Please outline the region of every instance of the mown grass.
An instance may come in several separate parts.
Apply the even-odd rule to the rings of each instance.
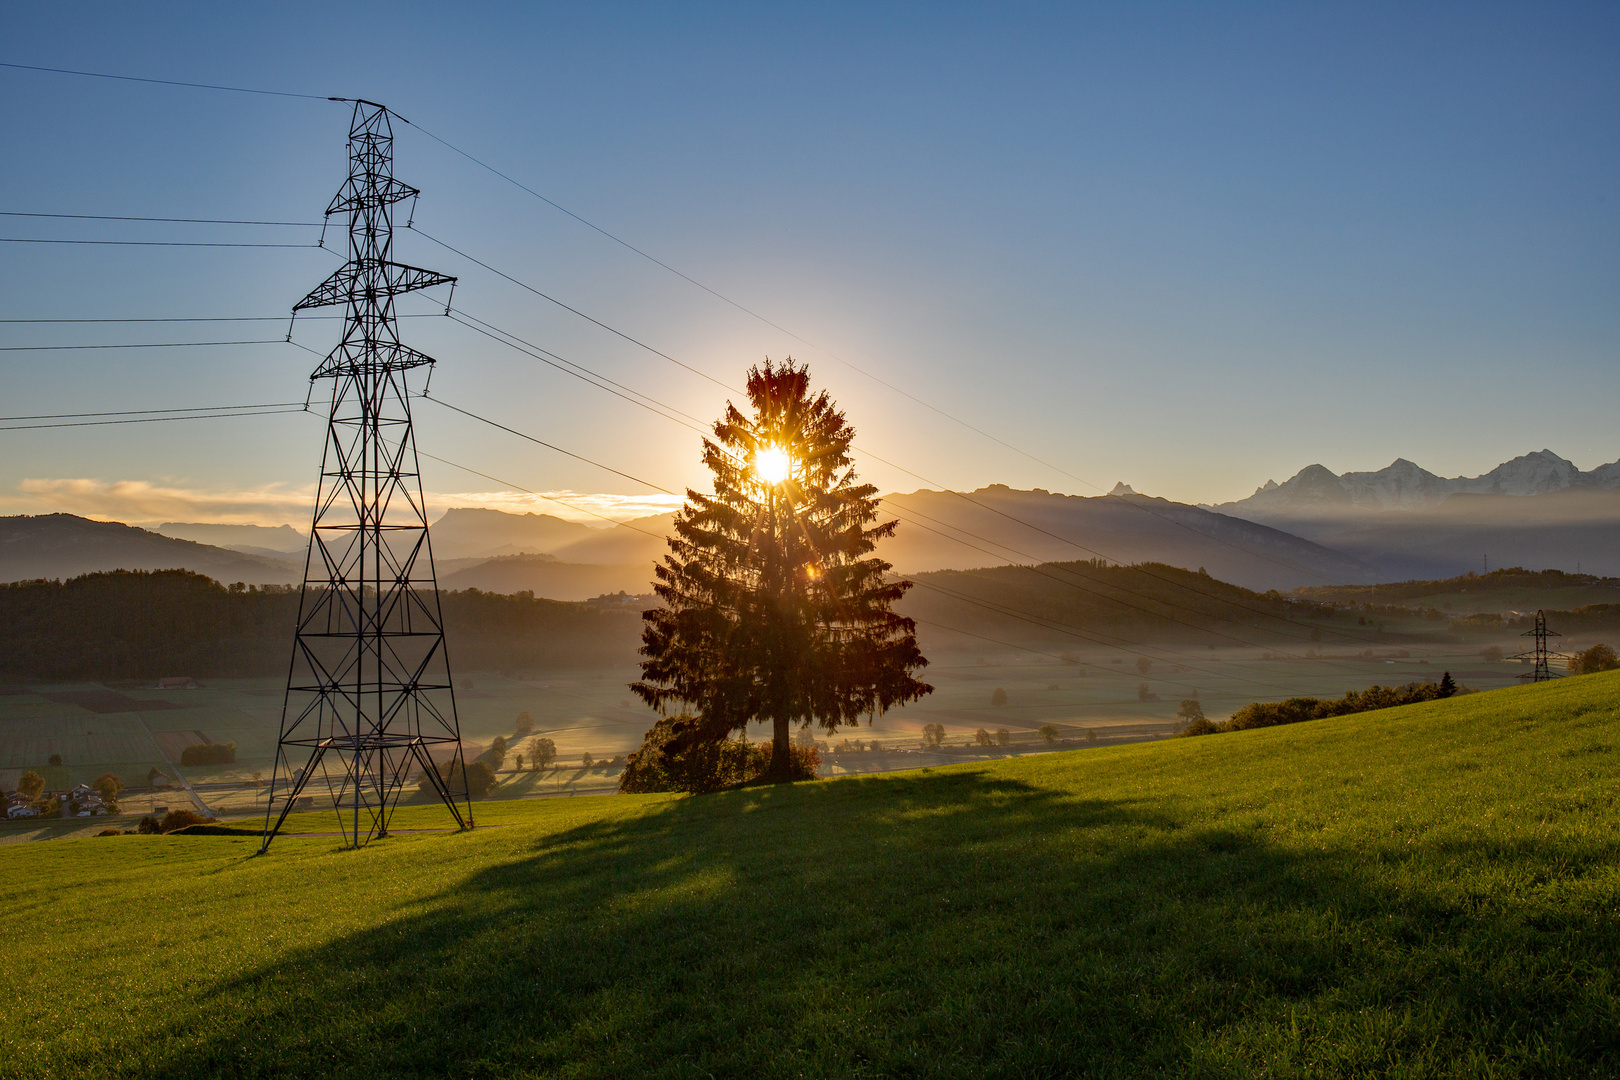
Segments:
[[[1287,727],[694,798],[603,797],[492,804],[475,833],[399,836],[353,853],[327,839],[286,837],[260,859],[255,838],[171,836],[65,840],[0,849],[1,961],[15,991],[0,1017],[4,1076],[357,1076],[1600,1076],[1620,1069],[1620,870],[1616,861],[1617,673]],[[398,827],[441,824],[442,810],[408,808]]]

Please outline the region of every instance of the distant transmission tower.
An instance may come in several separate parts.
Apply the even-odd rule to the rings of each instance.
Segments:
[[[1554,658],[1562,658],[1560,654],[1550,653],[1547,646],[1547,637],[1560,637],[1559,633],[1547,629],[1543,610],[1538,610],[1535,616],[1533,629],[1520,636],[1532,636],[1535,640],[1534,650],[1514,655],[1513,659],[1534,659],[1534,669],[1518,677],[1535,682],[1547,681],[1557,677],[1552,671],[1549,661]]]
[[[393,177],[391,116],[384,106],[359,100],[355,105],[349,138],[350,176],[325,213],[347,216],[349,260],[292,310],[345,305],[343,337],[310,378],[333,380],[328,426],[262,847],[266,851],[288,814],[312,784],[331,801],[347,844],[357,847],[387,834],[390,817],[409,781],[419,772],[462,827],[472,827],[472,814],[409,408],[407,373],[435,362],[399,342],[393,303],[398,294],[455,282],[445,275],[391,261],[392,207],[420,193]]]

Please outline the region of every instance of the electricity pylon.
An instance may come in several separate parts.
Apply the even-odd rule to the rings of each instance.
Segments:
[[[1549,652],[1546,638],[1562,636],[1557,632],[1548,630],[1543,610],[1537,610],[1532,629],[1521,636],[1532,636],[1535,640],[1534,650],[1513,655],[1512,659],[1534,659],[1534,667],[1532,671],[1523,674],[1517,677],[1535,682],[1547,681],[1559,677],[1553,673],[1550,667],[1550,659],[1567,659],[1561,655]]]
[[[333,380],[328,425],[261,852],[265,851],[301,795],[313,784],[329,797],[348,845],[357,847],[388,833],[389,819],[414,772],[419,771],[463,828],[472,826],[472,813],[414,441],[407,380],[410,372],[435,362],[400,342],[395,317],[396,295],[455,282],[445,275],[392,261],[392,207],[420,193],[392,176],[393,142],[389,110],[372,102],[357,101],[349,135],[349,177],[325,213],[347,218],[349,260],[292,309],[346,306],[342,338],[310,378]]]

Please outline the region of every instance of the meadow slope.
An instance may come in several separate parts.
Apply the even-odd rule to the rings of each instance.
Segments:
[[[489,804],[475,833],[402,835],[350,853],[324,837],[286,837],[261,859],[254,838],[170,836],[65,840],[0,848],[1,962],[12,978],[0,1074],[19,1077],[384,1076],[1598,1076],[1620,1069],[1620,936],[1615,793],[1619,672],[1287,727],[691,798],[611,797]],[[438,811],[411,808],[399,825],[438,824]]]

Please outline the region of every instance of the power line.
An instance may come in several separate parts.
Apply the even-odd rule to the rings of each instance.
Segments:
[[[680,497],[678,493],[620,470],[542,440],[488,418],[453,405],[441,399],[424,396],[427,400],[465,416],[514,435],[520,438],[625,478],[671,496]]]
[[[699,424],[697,418],[640,393],[592,370],[560,356],[457,309],[452,309],[449,316],[451,320],[546,364],[571,376],[666,418],[676,420],[659,409],[685,416]],[[654,408],[646,402],[654,403],[659,408]]]
[[[303,407],[301,402],[263,403],[241,405],[207,406],[184,408],[143,409],[63,414],[38,414],[0,417],[0,422],[35,420],[75,419],[79,418],[154,414],[230,412],[247,409],[266,409],[292,407]]]
[[[0,426],[0,431],[29,430],[93,426],[119,425],[182,421],[300,413],[306,411],[299,402],[296,408],[233,412],[226,412],[173,416],[155,416],[94,421],[81,421]]]
[[[217,248],[319,248],[326,251],[320,244],[308,244],[241,242],[153,241],[82,239],[24,238],[0,238],[0,243],[82,245],[122,246],[189,247]]]
[[[257,339],[225,341],[114,344],[24,346],[0,346],[0,351],[45,351],[160,348],[230,346],[270,344],[287,344],[286,339]]]
[[[426,233],[412,225],[407,225],[417,234],[521,288],[566,310],[635,345],[715,384],[734,393],[739,392],[736,388],[641,341],[529,285]]]
[[[5,211],[0,211],[0,216],[12,217],[113,221],[234,225],[308,227],[315,228],[324,227],[324,223],[235,219],[208,219],[144,216],[109,215]]]
[[[327,101],[343,100],[320,95],[224,85],[121,75],[34,65],[0,62],[0,67],[13,69],[160,85],[194,88],[260,95]]]
[[[282,323],[286,321],[286,316],[245,317],[239,316],[222,317],[141,317],[119,318],[76,318],[54,319],[42,318],[0,319],[0,324],[9,325],[40,324],[111,324],[262,322]],[[299,321],[342,320],[344,315],[312,315],[304,314]],[[396,314],[395,318],[435,318],[444,317],[438,312],[424,313]]]

